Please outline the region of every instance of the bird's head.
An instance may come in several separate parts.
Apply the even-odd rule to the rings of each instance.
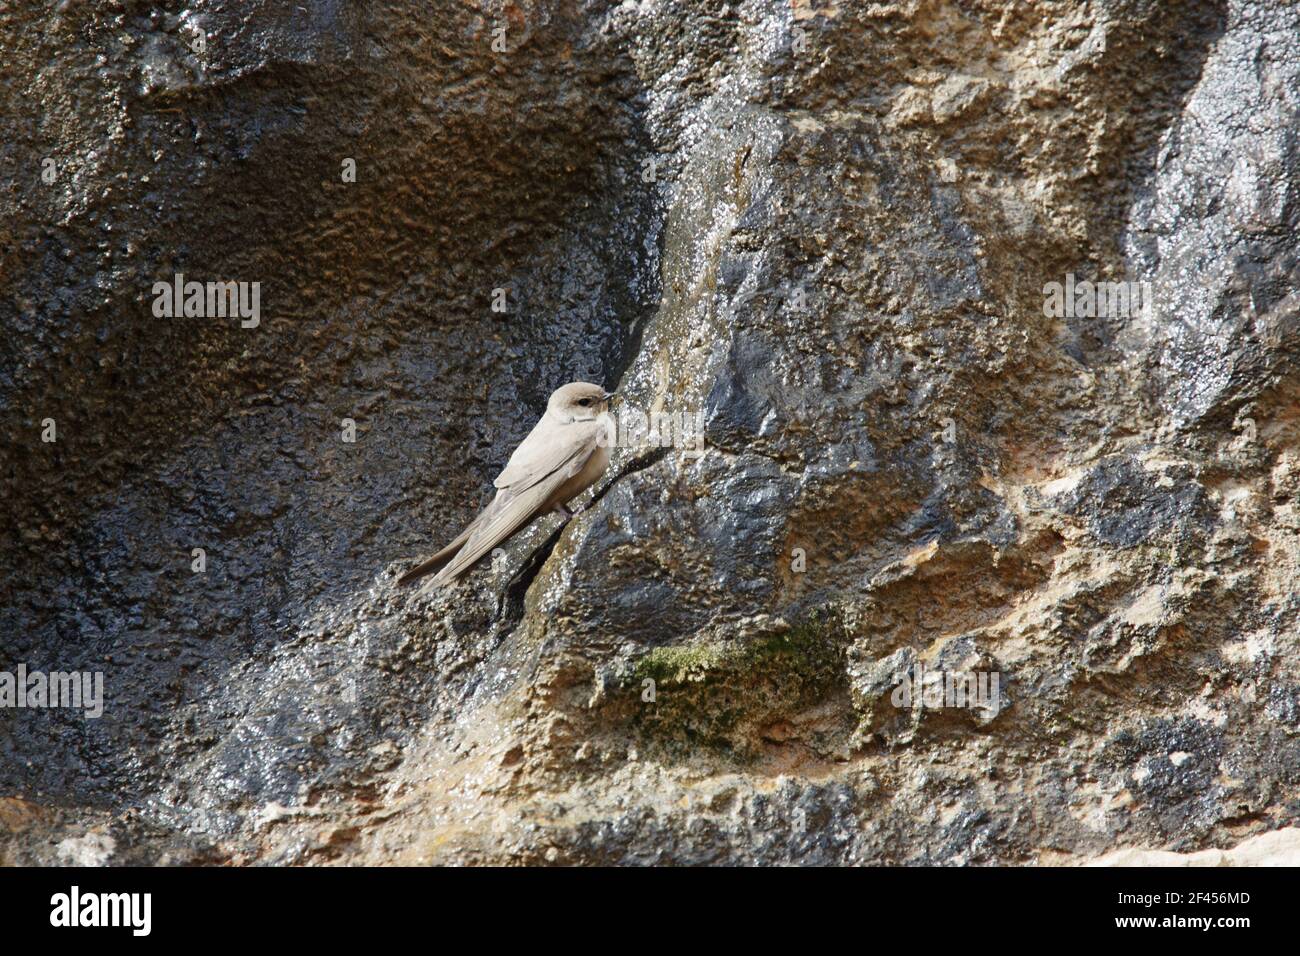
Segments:
[[[607,412],[612,394],[599,386],[584,382],[574,382],[563,386],[553,392],[547,406],[548,413],[565,422],[594,420],[603,413]]]

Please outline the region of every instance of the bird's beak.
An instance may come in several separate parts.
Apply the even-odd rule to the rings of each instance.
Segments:
[[[615,393],[607,391],[603,393],[603,400],[607,402],[614,397],[615,397]]]

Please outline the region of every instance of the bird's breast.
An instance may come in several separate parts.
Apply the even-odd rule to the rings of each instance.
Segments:
[[[546,506],[547,511],[556,504],[565,504],[595,483],[606,471],[609,461],[609,449],[600,444],[592,453],[581,470],[562,484]]]

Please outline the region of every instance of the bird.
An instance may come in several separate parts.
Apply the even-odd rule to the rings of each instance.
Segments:
[[[567,519],[573,516],[566,504],[594,484],[606,472],[614,429],[608,406],[613,394],[594,384],[578,381],[561,386],[550,395],[545,413],[513,453],[493,484],[497,491],[492,501],[459,535],[435,555],[400,576],[396,583],[402,587],[437,571],[432,583],[440,587],[455,582],[484,556],[538,518],[555,511]]]

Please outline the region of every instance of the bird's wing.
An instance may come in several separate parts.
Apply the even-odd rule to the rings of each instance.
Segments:
[[[439,570],[447,564],[471,537],[476,529],[491,515],[493,506],[497,504],[497,499],[495,499],[481,512],[449,543],[433,556],[401,575],[395,583],[401,587]]]
[[[428,574],[435,572],[445,565],[466,542],[472,533],[482,515],[469,524],[458,536],[435,555],[400,576],[396,581],[397,585],[402,586],[409,584]]]
[[[522,460],[529,463],[528,471],[521,468],[509,484],[501,489],[495,499],[475,522],[473,531],[462,549],[437,575],[435,583],[452,580],[525,525],[564,482],[580,472],[598,446],[602,430],[599,422],[576,422],[569,424],[552,423],[541,442]],[[503,474],[503,478],[515,466],[519,451],[539,434],[540,424],[515,453]]]
[[[572,450],[572,445],[585,437],[583,426],[590,424],[583,422],[562,423],[545,413],[532,430],[513,452],[504,469],[493,483],[496,488],[508,488],[514,486],[526,487],[534,481],[554,471]]]

